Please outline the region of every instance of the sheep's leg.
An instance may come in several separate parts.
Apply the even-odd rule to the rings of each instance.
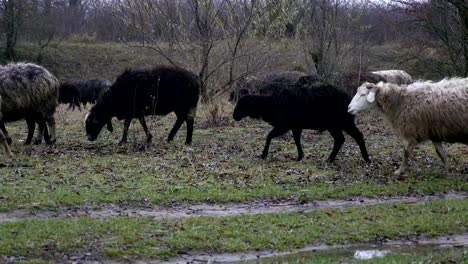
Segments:
[[[169,134],[168,138],[168,142],[172,141],[178,131],[185,120],[184,119],[179,117],[179,115],[177,115],[177,118],[175,123]]]
[[[0,131],[0,141],[4,148],[7,156],[10,158],[14,157],[13,156],[13,154],[10,149],[9,145],[7,141],[7,138],[3,132],[4,131]]]
[[[344,129],[347,134],[348,134],[355,140],[359,147],[363,158],[369,165],[371,162],[371,161],[368,154],[365,143],[364,138],[362,134],[357,127],[353,124],[351,127],[347,128]]]
[[[143,128],[144,131],[147,138],[147,140],[146,138],[147,143],[151,143],[152,139],[152,136],[148,129],[147,124],[144,117],[140,117],[139,120],[140,123]]]
[[[262,159],[264,159],[267,157],[269,150],[270,145],[273,138],[283,135],[289,131],[289,129],[287,128],[274,127],[272,131],[271,130],[267,137],[265,146],[261,156]]]
[[[8,133],[5,126],[4,122],[0,122],[0,128],[2,132],[3,132],[5,137],[8,144],[10,145],[12,144],[12,140],[11,137],[9,137]]]
[[[335,160],[338,153],[342,146],[345,141],[345,138],[341,130],[329,130],[329,131],[332,136],[334,140],[334,144],[333,149],[330,155],[327,160],[327,162],[331,163],[332,162]]]
[[[445,168],[446,174],[448,174],[448,169],[447,158],[447,154],[443,147],[441,142],[433,142],[433,144],[435,147],[436,151],[438,155],[441,159],[443,163]]]
[[[417,144],[417,142],[413,141],[405,141],[404,146],[404,154],[402,163],[397,171],[394,172],[395,176],[401,176],[406,170],[408,164],[408,160],[412,152],[416,146]]]
[[[194,108],[190,109],[186,119],[187,132],[185,145],[190,145],[192,142],[193,129],[194,125],[194,120],[196,113],[197,108],[196,107],[192,107]]]
[[[34,135],[35,127],[35,121],[32,119],[28,119],[30,118],[26,119],[28,130],[27,139],[26,137],[25,145],[27,145],[31,144]]]
[[[303,159],[304,155],[303,150],[301,144],[301,137],[302,129],[293,129],[292,131],[294,140],[297,148],[298,154],[297,162]]]
[[[44,138],[46,142],[46,144],[52,144],[56,142],[56,125],[54,116],[50,116],[52,117],[48,117],[46,121],[47,121],[47,125],[45,128],[45,136]]]
[[[131,120],[133,119],[125,119],[124,124],[123,133],[121,141],[120,140],[119,145],[123,145],[123,144],[127,143],[128,133],[129,127],[131,123]]]
[[[38,130],[37,132],[36,139],[34,140],[34,144],[37,145],[41,144],[42,142],[43,137],[44,139],[44,134],[46,130],[46,121],[44,120],[40,120],[36,122],[38,123]]]

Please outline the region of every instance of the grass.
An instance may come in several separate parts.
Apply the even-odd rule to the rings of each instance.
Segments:
[[[405,239],[419,236],[432,237],[445,234],[456,234],[466,232],[468,220],[466,213],[468,201],[436,201],[421,205],[401,205],[371,206],[359,208],[330,209],[306,213],[295,213],[217,218],[204,217],[181,220],[154,220],[147,218],[115,218],[103,220],[93,219],[51,220],[31,220],[0,224],[0,256],[24,256],[29,258],[56,259],[64,255],[71,256],[87,252],[91,255],[117,259],[129,258],[134,259],[165,259],[176,256],[183,252],[236,252],[268,249],[281,250],[300,248],[308,244],[322,243],[333,244],[364,242],[376,242],[388,239]]]
[[[22,142],[26,137],[26,125],[24,121],[6,124],[14,143],[12,147],[16,157],[7,161],[0,150],[0,212],[20,209],[67,209],[85,206],[97,207],[112,204],[126,206],[177,205],[183,203],[218,202],[245,202],[257,200],[291,199],[304,202],[326,199],[346,199],[360,197],[392,197],[402,195],[419,195],[453,191],[468,191],[468,151],[465,145],[453,144],[445,146],[450,157],[451,174],[447,176],[431,144],[423,144],[414,152],[406,178],[400,181],[392,175],[401,161],[401,143],[377,115],[368,113],[357,117],[358,126],[364,134],[369,152],[374,162],[368,167],[361,157],[357,146],[348,136],[335,164],[325,164],[333,144],[330,135],[307,131],[303,132],[303,145],[306,156],[302,162],[296,162],[296,150],[290,135],[273,141],[268,159],[259,159],[266,135],[271,128],[262,122],[249,120],[238,123],[232,121],[232,106],[223,101],[210,105],[200,105],[193,146],[184,146],[185,126],[180,130],[175,142],[167,143],[166,138],[174,120],[174,115],[147,119],[154,137],[152,145],[144,145],[144,136],[139,124],[131,125],[130,142],[124,146],[117,145],[121,135],[121,125],[114,125],[115,133],[102,132],[97,142],[86,141],[83,125],[84,112],[69,112],[62,106],[57,110],[58,142],[55,146],[23,146]],[[375,242],[395,238],[404,239],[419,236],[434,236],[467,232],[467,201],[439,201],[421,205],[392,205],[358,208],[322,210],[309,213],[295,213],[252,216],[156,221],[146,218],[130,218],[46,220],[27,220],[0,224],[0,256],[13,256],[15,261],[34,263],[110,258],[121,260],[150,258],[165,259],[179,255],[187,251],[230,252],[266,249],[287,250],[315,243]],[[43,64],[61,79],[80,78],[113,78],[126,67],[148,67],[164,62],[148,49],[131,49],[123,45],[112,43],[85,44],[65,42],[45,51]],[[426,253],[404,252],[377,260],[383,263],[416,262],[431,262],[466,259],[466,253],[460,248]],[[290,69],[301,63],[295,51],[285,46],[288,51],[270,65],[271,69]],[[354,262],[349,256],[325,256],[303,262]],[[22,60],[30,61],[36,54],[31,44],[21,44],[18,52]],[[383,51],[375,50],[369,56],[375,56]],[[373,65],[381,70],[385,65]]]
[[[171,204],[175,202],[238,202],[262,199],[293,199],[303,201],[311,201],[319,199],[346,199],[350,197],[374,197],[427,194],[453,190],[468,190],[466,169],[468,165],[463,159],[466,154],[464,148],[456,145],[449,147],[449,153],[459,153],[461,159],[452,164],[455,173],[448,177],[442,175],[443,170],[435,153],[418,153],[407,179],[399,182],[392,174],[398,159],[399,145],[379,127],[374,127],[366,133],[369,150],[375,161],[369,168],[361,158],[358,147],[348,139],[335,164],[324,164],[332,145],[330,136],[305,133],[304,140],[306,156],[303,162],[294,161],[297,153],[291,139],[274,141],[269,158],[264,161],[258,158],[264,143],[264,135],[270,128],[255,122],[195,130],[194,145],[189,147],[183,145],[185,132],[183,127],[174,143],[166,143],[165,139],[172,122],[170,117],[158,118],[156,122],[152,119],[150,125],[156,136],[153,145],[145,145],[142,131],[138,124],[132,127],[133,143],[121,147],[117,145],[120,135],[120,130],[110,134],[105,130],[97,142],[90,143],[86,141],[81,119],[85,113],[68,112],[61,108],[57,113],[59,141],[55,147],[37,146],[24,146],[17,141],[25,138],[26,128],[23,122],[7,124],[11,135],[16,142],[12,147],[17,156],[14,160],[4,163],[0,171],[0,211],[7,211],[17,209],[48,209],[63,206],[96,206],[109,203],[125,205],[144,206],[155,204]]]

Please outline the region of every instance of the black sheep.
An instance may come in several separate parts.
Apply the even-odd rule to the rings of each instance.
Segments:
[[[81,112],[81,103],[84,107],[88,103],[95,104],[98,99],[108,90],[111,85],[111,82],[107,80],[94,79],[90,80],[74,80],[65,82],[60,85],[60,91],[59,102],[65,104],[69,104],[69,109],[77,107]]]
[[[87,103],[94,104],[98,101],[101,96],[110,88],[111,84],[111,82],[107,80],[93,79],[92,80],[82,81],[77,84],[80,94],[80,103],[82,103],[85,107]]]
[[[199,98],[200,88],[200,82],[198,77],[193,73],[183,69],[169,66],[159,66],[148,70],[126,70],[119,76],[110,88],[95,105],[91,108],[86,118],[86,130],[89,141],[95,141],[106,122],[108,125],[108,129],[111,130],[111,126],[110,122],[112,117],[116,117],[120,120],[125,120],[123,134],[121,143],[127,142],[128,131],[132,118],[138,118],[144,130],[147,137],[147,142],[151,142],[152,136],[149,132],[145,121],[144,116],[149,115],[166,115],[172,112],[175,112],[177,119],[168,137],[168,141],[172,140],[184,121],[187,123],[187,131],[186,144],[191,144],[193,131],[194,119]]]
[[[268,96],[254,95],[243,96],[238,102],[233,113],[234,120],[239,121],[245,117],[260,118],[274,127],[268,135],[261,158],[267,158],[269,147],[272,139],[282,135],[292,130],[295,143],[297,147],[298,155],[297,160],[301,160],[304,156],[301,144],[301,134],[303,129],[310,129],[322,132],[326,130],[330,132],[334,140],[334,147],[327,161],[333,162],[345,140],[342,132],[344,131],[356,140],[360,148],[362,156],[366,162],[370,163],[363,136],[355,124],[354,120],[354,116],[348,113],[347,109],[351,99],[345,92],[331,85],[321,84],[315,84],[304,86],[298,86],[294,89],[284,91],[280,94],[276,94]]]
[[[267,75],[263,79],[258,79],[254,77],[249,77],[241,80],[237,82],[237,86],[235,90],[231,92],[229,101],[235,102],[241,97],[249,94],[270,95],[275,93],[279,93],[286,89],[290,88],[300,79],[306,75],[305,73],[298,71],[282,71],[278,72],[274,72]]]
[[[81,110],[80,103],[80,93],[78,88],[73,81],[68,81],[70,82],[64,82],[60,84],[59,91],[59,102],[63,104],[69,104],[68,110],[69,109],[73,109],[74,111],[75,107],[78,107],[80,111]]]

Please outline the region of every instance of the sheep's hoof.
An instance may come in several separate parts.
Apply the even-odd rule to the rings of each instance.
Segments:
[[[117,144],[120,146],[122,146],[126,144],[128,142],[124,140],[122,140]]]
[[[186,140],[185,145],[191,145],[192,143],[192,141],[187,141]]]
[[[12,144],[12,138],[8,137],[7,139],[6,137],[7,144],[10,145]]]
[[[42,142],[42,140],[37,138],[33,140],[33,144],[36,145],[40,145]]]
[[[56,143],[56,139],[52,139],[54,140],[47,140],[46,143],[48,145],[54,145]]]
[[[297,161],[301,161],[304,157],[304,155],[300,155],[302,156],[298,156]]]
[[[152,135],[149,135],[146,140],[146,141],[149,145],[152,141],[152,137],[153,139]]]

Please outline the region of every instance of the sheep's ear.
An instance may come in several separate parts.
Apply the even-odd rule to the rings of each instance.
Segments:
[[[367,100],[369,103],[373,103],[375,100],[375,93],[374,91],[370,91],[368,95],[367,96]]]

